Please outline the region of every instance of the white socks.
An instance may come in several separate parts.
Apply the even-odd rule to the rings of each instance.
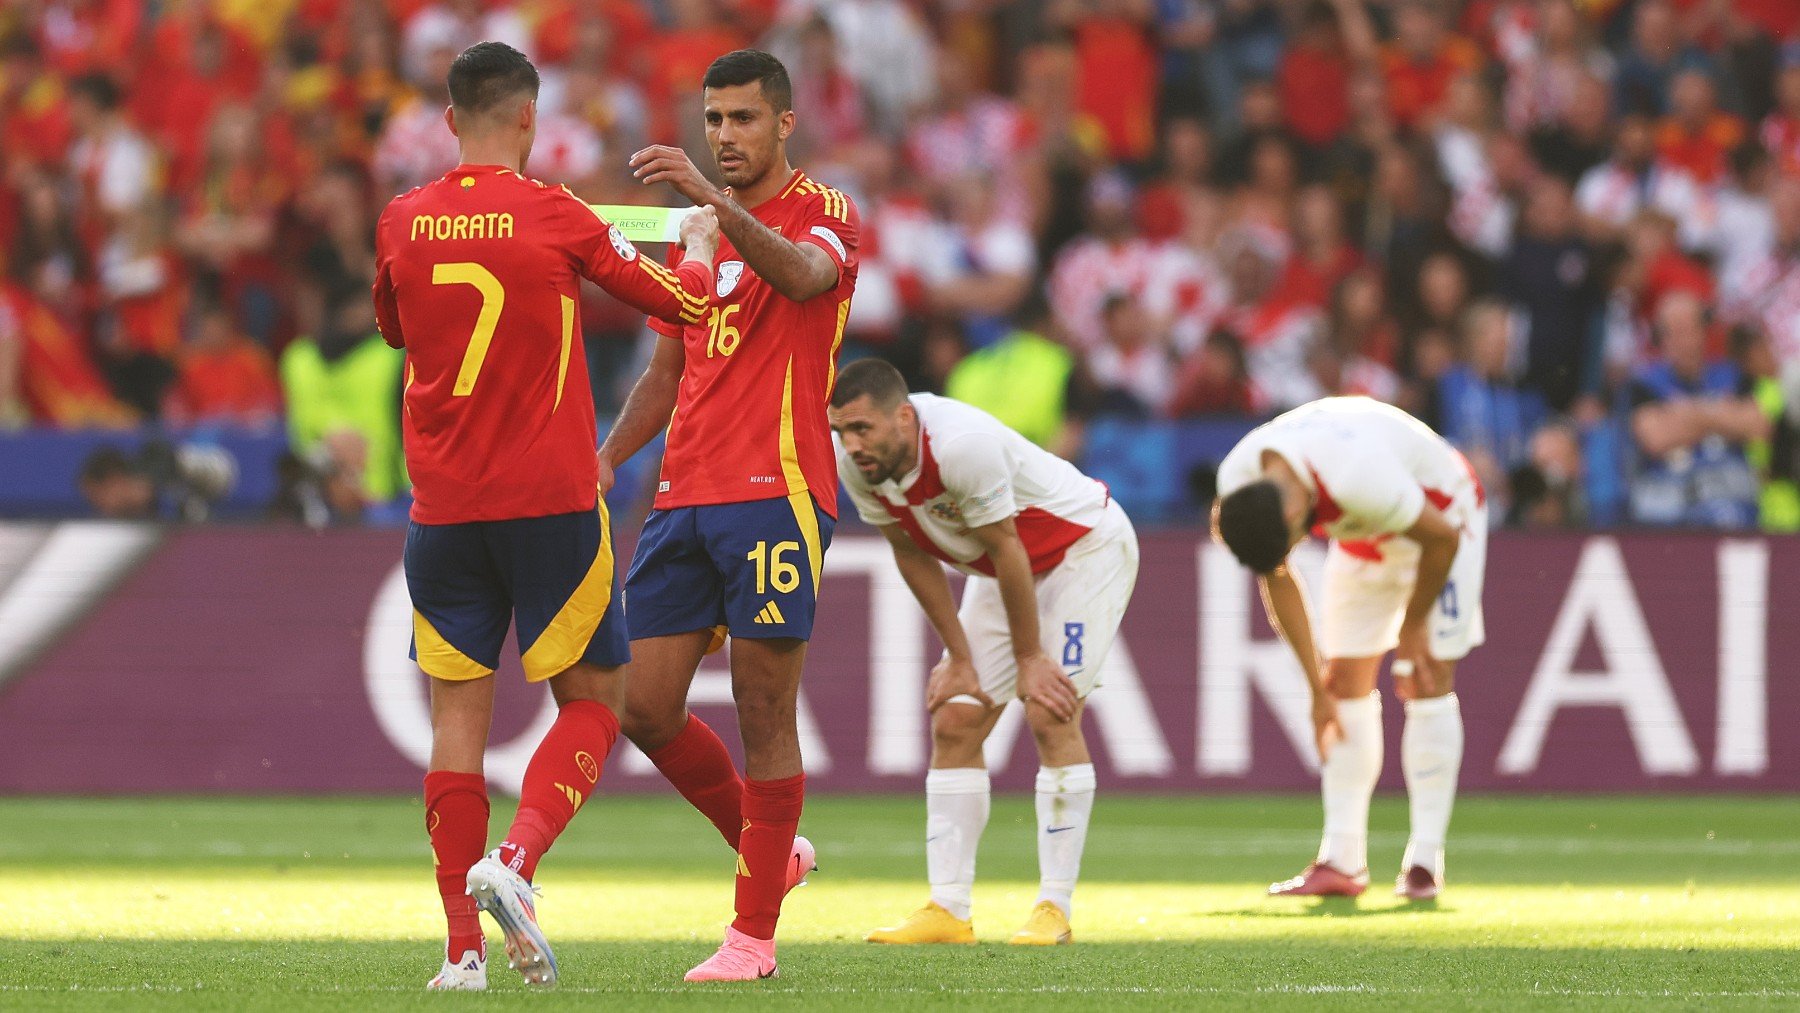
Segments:
[[[1409,795],[1411,832],[1401,870],[1420,865],[1441,878],[1443,873],[1443,852],[1456,792],[1464,744],[1464,732],[1458,697],[1452,693],[1438,698],[1410,700],[1405,703],[1406,718],[1402,740],[1402,764]]]
[[[967,920],[970,916],[978,844],[990,815],[990,785],[988,772],[982,768],[929,769],[926,780],[927,814],[927,866],[932,900],[960,919]]]
[[[1066,916],[1071,914],[1072,894],[1078,875],[1096,789],[1095,769],[1092,762],[1061,767],[1041,767],[1036,777],[1036,811],[1038,823],[1038,848],[1041,879],[1039,901],[1049,900],[1057,904]]]
[[[1361,699],[1337,700],[1337,714],[1343,737],[1330,750],[1320,774],[1326,826],[1317,859],[1353,876],[1367,869],[1367,831],[1370,800],[1382,769],[1384,747],[1380,694],[1378,690]]]
[[[927,862],[932,901],[962,920],[970,918],[977,849],[990,812],[990,783],[987,771],[979,767],[928,770],[926,781],[927,813]],[[1041,901],[1050,899],[1069,915],[1097,786],[1093,764],[1040,768],[1036,781],[1036,804]]]

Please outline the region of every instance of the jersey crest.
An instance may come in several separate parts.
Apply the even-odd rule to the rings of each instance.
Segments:
[[[737,287],[743,275],[745,267],[744,261],[732,260],[719,263],[716,290],[718,297],[724,298],[730,295]]]

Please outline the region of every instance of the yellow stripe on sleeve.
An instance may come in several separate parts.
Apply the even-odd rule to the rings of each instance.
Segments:
[[[678,277],[667,269],[645,257],[640,256],[636,261],[650,277],[677,297],[682,319],[689,323],[697,323],[703,318],[706,304],[705,300],[686,291],[682,286]]]

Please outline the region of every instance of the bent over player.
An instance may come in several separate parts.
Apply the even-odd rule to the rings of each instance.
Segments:
[[[795,124],[788,74],[774,56],[744,49],[719,57],[703,79],[706,135],[726,191],[716,189],[678,148],[651,147],[630,160],[645,184],[665,182],[696,205],[716,211],[723,238],[713,261],[713,282],[701,321],[652,325],[663,335],[601,452],[602,478],[667,426],[669,431],[655,507],[639,540],[627,581],[635,662],[627,702],[625,732],[737,850],[736,916],[718,953],[687,973],[689,981],[750,980],[776,974],[774,936],[783,897],[813,867],[812,847],[795,835],[805,793],[796,717],[798,685],[813,621],[821,567],[837,514],[837,482],[825,410],[857,274],[858,215],[848,198],[791,168],[784,145]],[[685,707],[688,690],[702,657],[730,633],[730,664],[745,759],[743,779],[719,738]]]
[[[846,366],[832,397],[831,424],[839,439],[838,471],[863,520],[878,527],[892,547],[898,568],[947,648],[928,682],[927,705],[932,715],[933,749],[927,781],[927,860],[932,900],[897,926],[872,932],[868,941],[884,943],[973,943],[971,899],[978,845],[989,815],[990,791],[982,747],[1010,697],[1021,698],[1041,758],[1036,784],[1037,835],[1041,882],[1038,903],[1011,943],[1047,946],[1072,942],[1069,913],[1097,783],[1080,722],[1135,586],[1140,552],[1132,524],[1104,486],[972,406],[929,394],[909,394],[898,370],[872,358]],[[959,610],[943,569],[946,561],[969,576]]]
[[[538,75],[528,59],[506,45],[489,41],[468,48],[451,64],[447,121],[460,142],[461,164],[441,178],[392,200],[377,223],[374,301],[385,341],[407,351],[403,420],[405,455],[416,488],[403,564],[414,609],[414,657],[431,680],[432,756],[425,782],[426,818],[449,930],[446,959],[432,989],[485,989],[485,946],[475,907],[488,911],[503,928],[511,961],[534,984],[551,984],[556,960],[536,924],[529,881],[542,855],[593,791],[617,734],[628,648],[614,584],[614,562],[606,510],[596,494],[595,419],[577,318],[578,283],[583,276],[645,312],[675,323],[701,320],[717,232],[710,214],[686,224],[687,258],[675,272],[653,263],[569,192],[521,176],[535,134]],[[559,715],[527,766],[517,815],[501,847],[485,858],[489,811],[482,766],[499,656],[509,620],[514,623],[526,678],[549,683]]]
[[[1393,674],[1406,711],[1401,757],[1411,806],[1411,830],[1395,893],[1413,900],[1435,899],[1443,884],[1445,844],[1463,751],[1463,723],[1454,687],[1457,662],[1485,640],[1482,606],[1487,523],[1484,492],[1465,458],[1429,428],[1399,409],[1363,397],[1323,399],[1285,413],[1249,433],[1220,464],[1213,532],[1257,578],[1270,619],[1294,651],[1313,691],[1312,715],[1321,756],[1325,828],[1317,860],[1295,878],[1269,888],[1276,895],[1359,895],[1368,885],[1366,846],[1369,803],[1383,764],[1384,744],[1377,676],[1382,657],[1394,650]],[[1301,576],[1285,563],[1292,548],[1316,527],[1331,538],[1324,572],[1323,615],[1317,645]]]

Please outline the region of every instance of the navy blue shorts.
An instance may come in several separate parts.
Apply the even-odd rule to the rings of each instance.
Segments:
[[[708,629],[725,630],[733,637],[757,639],[782,638],[811,639],[822,559],[831,537],[835,520],[818,508],[809,494],[803,491],[784,498],[653,511],[646,522],[627,577],[630,638],[636,640]]]
[[[403,564],[414,609],[413,657],[429,676],[464,681],[490,675],[497,667],[509,620],[515,624],[526,679],[536,682],[553,677],[579,661],[607,668],[623,665],[630,657],[605,503],[596,510],[532,518],[439,525],[410,524]]]

